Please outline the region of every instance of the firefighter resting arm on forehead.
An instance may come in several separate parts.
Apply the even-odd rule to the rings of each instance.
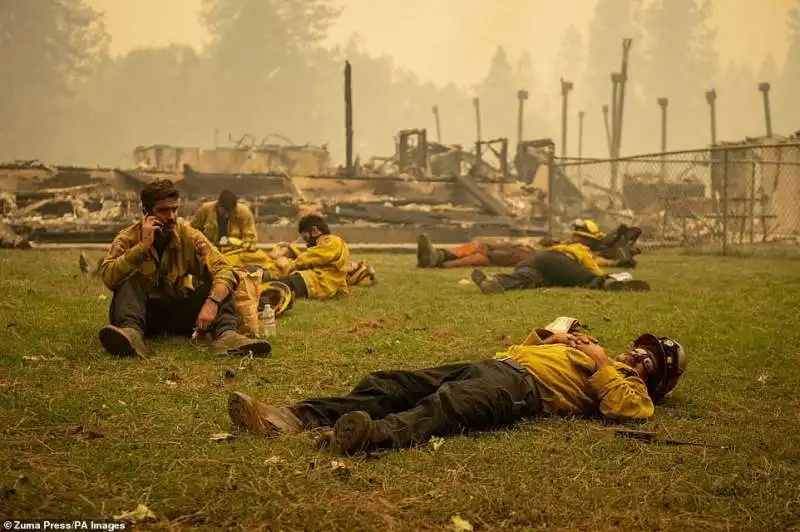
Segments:
[[[654,415],[654,402],[642,377],[648,373],[641,372],[621,361],[620,357],[613,361],[595,339],[581,334],[576,327],[562,324],[557,321],[544,328],[536,329],[527,336],[521,346],[512,346],[505,356],[509,356],[527,367],[537,377],[546,413],[561,415],[567,415],[596,412],[607,418],[618,420],[648,419]],[[524,346],[554,346],[545,350],[531,351]],[[585,383],[581,385],[577,376],[584,372]],[[568,349],[580,351],[586,358],[574,353],[569,355]],[[558,318],[564,320],[578,321],[568,318]]]
[[[338,397],[311,398],[283,407],[268,405],[238,392],[229,397],[229,415],[236,426],[263,436],[275,436],[328,427],[327,441],[336,453],[349,454],[388,448],[403,448],[428,442],[430,437],[462,434],[470,430],[489,430],[512,425],[522,419],[548,415],[566,416],[597,415],[619,420],[646,419],[654,414],[654,405],[674,389],[688,362],[681,345],[667,338],[644,334],[634,340],[632,349],[611,358],[595,339],[580,333],[580,323],[573,318],[561,317],[543,328],[534,330],[520,345],[514,345],[492,358],[416,370],[378,371],[367,376],[348,394]]]

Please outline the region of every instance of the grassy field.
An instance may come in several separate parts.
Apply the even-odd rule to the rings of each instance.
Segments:
[[[651,282],[654,292],[619,294],[558,289],[483,296],[466,280],[470,271],[416,270],[410,255],[369,256],[381,276],[377,288],[355,290],[348,298],[324,303],[301,302],[280,322],[273,357],[265,360],[217,359],[178,340],[155,342],[152,360],[114,360],[102,351],[96,332],[106,321],[108,297],[99,281],[78,276],[76,252],[0,252],[0,473],[0,517],[85,519],[113,516],[145,504],[157,517],[144,527],[158,529],[188,528],[265,530],[445,530],[458,515],[478,530],[800,530],[800,326],[800,261],[789,255],[726,258],[672,253],[644,256],[636,275]],[[506,431],[446,439],[444,443],[360,460],[340,459],[316,450],[309,435],[269,441],[241,434],[229,441],[211,441],[212,434],[231,431],[226,411],[227,393],[238,389],[279,405],[309,396],[344,392],[368,371],[393,367],[412,368],[488,357],[559,314],[580,317],[610,350],[623,350],[638,333],[650,331],[679,338],[695,358],[679,388],[643,427],[668,437],[724,445],[729,450],[659,445],[618,438],[600,420],[546,419],[527,422]]]

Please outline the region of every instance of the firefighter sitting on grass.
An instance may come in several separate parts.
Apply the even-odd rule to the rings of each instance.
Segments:
[[[308,247],[294,258],[284,257],[277,259],[276,264],[281,275],[273,279],[288,285],[296,298],[305,298],[319,300],[329,299],[337,295],[345,295],[349,294],[348,273],[351,265],[349,248],[342,238],[332,233],[324,218],[317,214],[307,214],[300,218],[298,225],[298,231]]]
[[[239,282],[231,266],[202,233],[178,219],[179,192],[170,180],[157,180],[146,185],[141,192],[142,220],[122,230],[115,238],[100,267],[100,274],[104,283],[113,294],[110,306],[110,325],[100,329],[99,339],[106,351],[115,356],[145,356],[148,352],[144,337],[165,334],[191,336],[195,330],[210,333],[214,340],[213,347],[216,354],[244,355],[249,354],[268,356],[272,348],[267,341],[250,339],[238,333],[238,317],[233,294]]]
[[[370,374],[346,396],[308,399],[287,407],[270,406],[239,392],[231,394],[228,402],[229,416],[235,426],[256,434],[269,437],[328,427],[320,443],[331,445],[333,451],[344,455],[389,448],[402,448],[426,443],[431,437],[453,435],[472,430],[489,430],[508,426],[524,418],[542,415],[599,415],[616,420],[648,419],[654,414],[654,406],[674,389],[688,362],[680,343],[646,333],[634,340],[632,349],[613,358],[592,338],[578,333],[580,325],[575,319],[562,317],[545,327],[531,332],[521,345],[516,345],[490,359],[442,366],[414,371],[381,371]]]
[[[255,251],[258,238],[254,215],[247,205],[240,203],[236,194],[229,190],[221,191],[217,200],[204,203],[196,211],[191,222],[191,226],[200,231],[216,246],[223,252],[236,249],[249,252]]]

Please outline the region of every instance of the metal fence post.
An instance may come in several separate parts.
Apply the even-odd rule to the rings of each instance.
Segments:
[[[554,205],[553,192],[553,185],[554,181],[553,177],[554,171],[554,156],[555,148],[552,143],[549,150],[548,163],[548,191],[547,195],[548,215],[547,228],[548,226],[548,233],[552,239],[554,238],[553,231],[553,219],[554,215],[553,210]]]
[[[722,244],[722,255],[726,257],[728,250],[728,185],[729,169],[728,165],[729,155],[729,149],[725,148],[723,152],[723,176],[721,205],[722,211],[722,235],[723,239]]]
[[[755,200],[756,189],[755,185],[756,179],[756,163],[754,159],[752,163],[751,182],[750,192],[749,211],[749,243],[754,244],[755,222],[754,218],[755,214]]]

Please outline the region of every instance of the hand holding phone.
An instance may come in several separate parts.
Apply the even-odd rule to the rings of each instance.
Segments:
[[[149,215],[144,215],[142,223],[142,241],[148,249],[153,245],[156,231],[162,231],[163,223],[158,220],[155,216]]]

